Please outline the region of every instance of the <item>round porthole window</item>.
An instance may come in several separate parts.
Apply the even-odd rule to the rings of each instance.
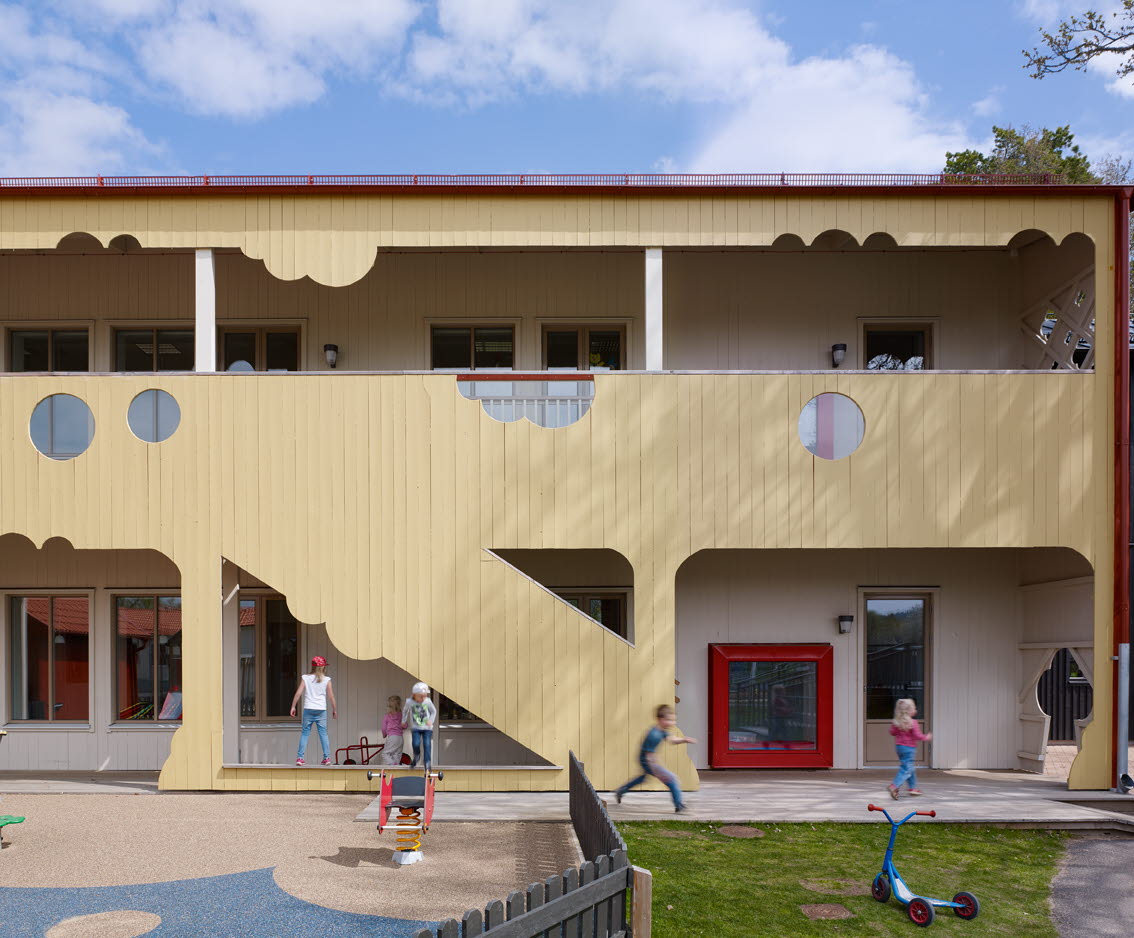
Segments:
[[[81,454],[90,446],[95,430],[93,414],[87,404],[77,397],[67,394],[56,394],[45,398],[38,403],[32,413],[30,423],[30,434],[33,444],[40,453],[53,459],[62,460],[71,459]]]
[[[181,413],[177,401],[167,392],[157,389],[149,389],[138,394],[129,405],[128,414],[128,424],[134,435],[144,442],[159,443],[169,438],[178,429]]]
[[[798,435],[804,447],[815,456],[830,460],[840,459],[850,455],[858,448],[864,438],[865,424],[863,413],[854,400],[842,394],[829,392],[817,395],[804,405],[798,420]]]

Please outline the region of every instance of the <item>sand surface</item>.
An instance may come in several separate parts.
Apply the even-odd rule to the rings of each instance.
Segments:
[[[275,881],[284,890],[305,901],[348,912],[427,920],[454,917],[579,862],[570,825],[544,822],[436,822],[423,839],[424,862],[402,867],[391,862],[394,840],[390,831],[379,835],[373,825],[354,821],[372,797],[366,794],[263,794],[77,795],[8,795],[0,806],[4,813],[27,816],[25,824],[6,829],[7,846],[0,857],[0,886],[39,887],[111,886],[179,880],[273,868]]]

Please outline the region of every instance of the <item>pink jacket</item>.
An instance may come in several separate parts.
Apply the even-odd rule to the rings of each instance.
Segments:
[[[921,732],[918,721],[915,719],[911,721],[911,727],[907,730],[903,730],[896,724],[891,723],[890,730],[890,734],[895,737],[895,745],[903,746],[916,747],[919,741],[927,739],[927,736]]]

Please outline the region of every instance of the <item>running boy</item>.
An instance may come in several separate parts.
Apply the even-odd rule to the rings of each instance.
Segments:
[[[647,733],[641,745],[639,760],[643,772],[614,791],[616,802],[621,803],[623,796],[632,789],[644,783],[649,775],[655,777],[669,788],[677,814],[685,810],[680,785],[675,775],[661,765],[656,752],[663,740],[671,744],[694,744],[698,741],[691,737],[670,736],[670,731],[675,725],[675,711],[670,705],[660,705],[656,711],[657,722]]]

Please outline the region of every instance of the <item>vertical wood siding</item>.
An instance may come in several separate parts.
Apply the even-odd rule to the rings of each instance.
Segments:
[[[0,501],[0,529],[42,542],[59,534],[79,548],[158,550],[178,565],[183,597],[186,716],[161,777],[166,788],[303,787],[311,773],[223,768],[221,747],[221,557],[226,557],[285,594],[298,619],[322,623],[340,652],[362,660],[383,657],[453,696],[524,746],[560,766],[575,747],[599,788],[623,780],[653,706],[674,696],[674,576],[689,555],[706,548],[1071,547],[1095,567],[1096,695],[1107,701],[1110,597],[1112,283],[1098,274],[1098,373],[1007,375],[973,374],[597,375],[595,405],[578,424],[558,430],[495,422],[457,392],[452,376],[297,376],[0,377],[0,472],[8,497]],[[1058,242],[1076,231],[1093,238],[1102,272],[1113,253],[1112,205],[1105,197],[949,198],[664,197],[635,193],[617,196],[427,196],[5,199],[0,202],[0,248],[52,248],[71,231],[87,231],[104,243],[126,231],[147,248],[232,247],[263,261],[272,276],[342,286],[364,279],[379,247],[765,246],[788,232],[809,243],[825,230],[842,229],[860,240],[884,230],[900,245],[1005,245],[1021,229],[1041,229]],[[483,548],[608,547],[625,555],[635,570],[635,646],[629,647],[483,552]],[[854,397],[866,417],[866,439],[853,457],[833,462],[814,458],[799,444],[795,427],[801,407],[821,390]],[[72,392],[92,406],[98,432],[89,451],[67,463],[42,458],[28,442],[28,417],[40,398]],[[183,424],[170,440],[155,447],[135,439],[124,423],[129,400],[146,387],[162,387],[180,401]],[[1100,707],[1071,782],[1106,785],[1108,707]],[[473,787],[566,787],[554,772],[468,773],[459,783]],[[694,782],[691,764],[682,754],[666,753],[687,784]],[[351,785],[344,773],[327,773],[326,786]],[[370,314],[361,299],[356,322]]]
[[[328,638],[342,654],[361,659],[383,658],[452,696],[537,755],[561,766],[574,746],[601,787],[626,772],[653,705],[674,696],[674,576],[686,557],[705,548],[1070,546],[1095,564],[1106,544],[1106,512],[1093,509],[1107,464],[1096,455],[1089,421],[1067,417],[1094,413],[1094,375],[961,375],[913,373],[872,375],[678,376],[598,375],[595,405],[580,423],[555,431],[494,421],[458,393],[453,376],[205,376],[0,378],[0,474],[17,494],[0,504],[0,525],[37,541],[64,534],[79,548],[148,548],[163,552],[181,569],[185,624],[185,686],[187,714],[162,777],[166,787],[240,787],[251,771],[220,768],[220,558],[225,556],[284,594],[299,620],[326,623]],[[481,549],[578,547],[610,547],[626,556],[635,569],[636,646],[630,648]],[[801,405],[823,390],[838,390],[856,399],[866,416],[866,438],[857,453],[840,461],[817,460],[798,443],[796,424]],[[27,419],[39,398],[63,390],[90,403],[98,430],[89,451],[60,463],[40,456],[27,440]],[[130,399],[145,387],[162,387],[181,403],[182,426],[167,442],[153,446],[134,439],[123,420]],[[1036,476],[1058,480],[1059,495],[1036,514]],[[493,785],[516,785],[522,772],[491,774]],[[305,785],[302,777],[285,775],[272,785]],[[689,765],[670,755],[691,782]],[[535,784],[555,785],[545,772]]]

